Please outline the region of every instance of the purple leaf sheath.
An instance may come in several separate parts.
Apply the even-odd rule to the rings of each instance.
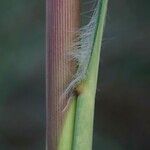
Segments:
[[[75,71],[75,66],[74,62],[68,61],[65,54],[69,51],[75,36],[75,31],[79,28],[80,24],[80,6],[79,1],[81,0],[47,0],[46,5],[46,46],[47,44],[46,53],[46,92],[47,98],[46,108],[47,106],[46,115],[46,126],[47,146],[47,150],[57,150],[57,147],[59,140],[63,124],[65,115],[68,111],[62,112],[63,108],[67,105],[68,100],[67,96],[61,100],[60,99],[66,87],[70,81],[72,75]]]

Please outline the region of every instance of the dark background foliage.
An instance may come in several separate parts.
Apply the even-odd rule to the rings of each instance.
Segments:
[[[102,49],[99,79],[97,93],[95,116],[94,137],[94,150],[149,150],[150,146],[149,142],[150,136],[150,96],[149,92],[150,78],[149,80],[150,72],[149,66],[150,64],[150,27],[150,14],[149,10],[150,4],[149,0],[119,0],[113,1],[109,0],[109,5],[106,25]],[[45,150],[45,62],[45,1],[41,0],[1,0],[0,3],[0,149],[5,150]]]

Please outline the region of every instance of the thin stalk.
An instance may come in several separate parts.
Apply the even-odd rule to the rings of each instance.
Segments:
[[[57,150],[66,145],[69,147],[64,150],[69,150],[72,144],[71,140],[73,135],[72,132],[74,125],[74,114],[75,102],[73,102],[69,105],[69,109],[63,111],[64,107],[68,104],[68,98],[67,96],[62,99],[60,99],[66,87],[70,81],[73,73],[74,75],[75,67],[74,62],[68,62],[65,55],[69,51],[74,39],[75,31],[79,28],[80,24],[80,14],[79,0],[46,0],[46,39],[47,43],[46,60],[46,97],[47,101],[46,108],[46,140],[47,150]],[[65,130],[66,135],[63,134]]]
[[[62,133],[61,134],[60,141],[58,146],[58,150],[72,150],[73,137],[74,133],[74,123],[75,119],[76,105],[76,98],[74,97],[71,101],[70,106],[68,108],[68,112],[67,112],[63,127]]]
[[[104,29],[105,19],[107,8],[107,6],[108,0],[101,0],[100,7],[98,23],[97,29],[95,37],[91,59],[88,69],[86,79],[79,87],[79,95],[77,99],[76,114],[75,124],[74,137],[73,146],[73,150],[91,150],[92,148],[93,128],[94,107],[95,103],[95,98],[96,88],[97,84],[98,72],[100,57],[100,52],[102,40],[103,33]]]

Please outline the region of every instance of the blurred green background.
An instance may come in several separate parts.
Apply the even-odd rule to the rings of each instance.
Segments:
[[[45,48],[45,4],[43,0],[0,0],[0,150],[44,150],[45,144],[45,82],[44,78],[45,74],[44,62]]]
[[[102,49],[99,79],[97,93],[95,116],[94,137],[94,141],[93,150],[150,150],[150,92],[150,67],[150,9],[150,0],[110,0],[109,5],[106,25]],[[0,3],[0,150],[45,150],[45,1],[41,0],[1,0]]]

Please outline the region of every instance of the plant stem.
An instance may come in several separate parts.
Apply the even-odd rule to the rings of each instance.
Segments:
[[[103,31],[104,29],[105,19],[107,8],[107,6],[108,0],[101,0],[100,12],[99,20],[98,24],[97,31],[93,48],[93,51],[90,64],[89,65],[87,76],[86,80],[85,81],[82,86],[84,87],[77,99],[75,126],[74,137],[73,146],[73,150],[91,150],[92,148],[93,127],[94,110],[95,100],[96,87],[97,83],[98,72],[100,57],[100,52],[102,40]]]
[[[74,97],[71,101],[70,105],[68,109],[64,123],[63,129],[61,134],[60,141],[59,145],[58,150],[72,150],[73,137],[74,133],[74,124],[75,120],[76,104],[76,98]]]
[[[65,143],[67,139],[60,139],[63,135],[63,128],[68,128],[69,131],[72,130],[72,121],[70,118],[69,120],[71,123],[66,122],[70,125],[69,126],[65,125],[66,117],[71,115],[74,119],[74,109],[73,103],[71,110],[63,112],[64,107],[68,104],[68,98],[67,96],[61,100],[60,96],[61,97],[66,87],[70,81],[73,73],[74,75],[75,67],[74,62],[69,62],[65,57],[73,42],[75,34],[74,30],[75,32],[79,28],[80,24],[80,17],[79,0],[46,0],[46,39],[47,43],[46,60],[46,95],[47,102],[46,107],[46,124],[47,150],[58,150],[59,143]],[[70,135],[67,136],[71,138]],[[69,144],[71,143],[66,143]]]

